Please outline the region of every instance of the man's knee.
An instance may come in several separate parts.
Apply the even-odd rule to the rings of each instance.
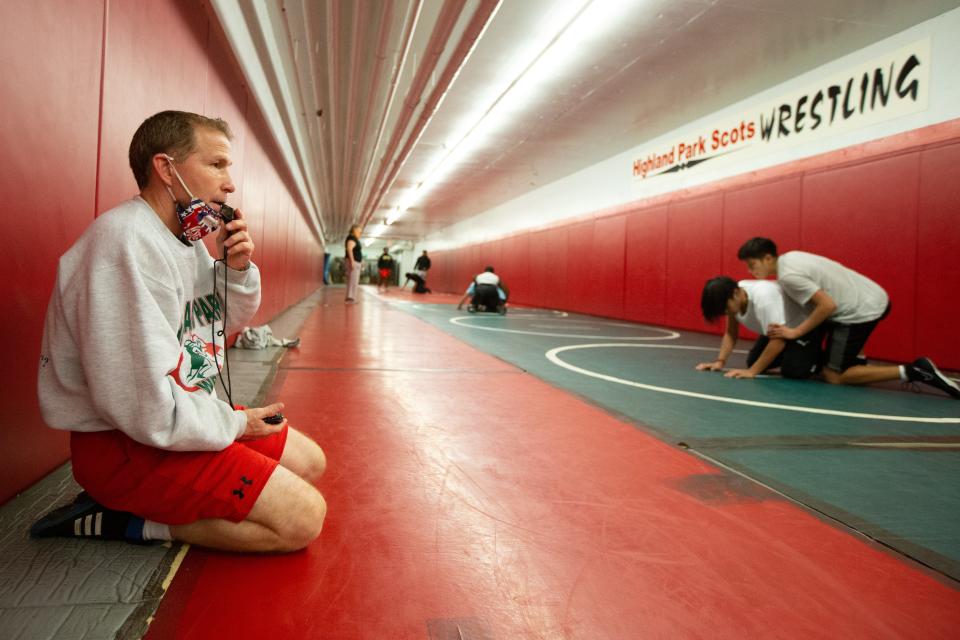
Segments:
[[[305,547],[313,541],[321,532],[326,513],[326,503],[318,490],[298,475],[282,466],[278,466],[262,491],[248,517],[252,521],[268,529],[274,535],[269,549],[278,552],[296,551]]]
[[[327,509],[325,500],[319,492],[314,490],[288,505],[283,516],[277,526],[276,532],[281,540],[282,551],[295,551],[305,548],[320,535],[325,518]]]
[[[324,451],[317,445],[310,450],[302,478],[311,484],[320,478],[324,473],[326,469],[327,463]]]

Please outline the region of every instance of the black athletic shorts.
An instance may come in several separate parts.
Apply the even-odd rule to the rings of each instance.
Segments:
[[[869,337],[880,321],[887,317],[891,309],[891,305],[889,302],[884,312],[878,319],[867,322],[854,324],[826,323],[827,327],[826,366],[841,373],[852,366],[866,364],[865,360],[860,355]]]
[[[809,377],[820,371],[822,361],[824,329],[822,325],[815,328],[807,334],[795,340],[787,340],[783,350],[768,367],[768,369],[780,368],[782,377],[800,379]],[[769,341],[768,336],[759,336],[747,357],[747,367],[751,367],[759,358]]]

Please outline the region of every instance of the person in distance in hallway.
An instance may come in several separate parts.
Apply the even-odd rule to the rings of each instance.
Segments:
[[[394,267],[394,259],[390,254],[388,248],[384,246],[383,253],[379,256],[377,264],[379,277],[378,282],[378,291],[386,292],[389,287],[390,280],[392,276]]]
[[[462,309],[463,304],[469,297],[470,301],[468,308],[469,312],[484,311],[496,311],[502,315],[506,313],[506,305],[508,296],[506,288],[501,279],[494,271],[493,266],[487,266],[483,272],[474,277],[457,306],[458,310]]]
[[[785,295],[798,304],[810,307],[809,316],[795,328],[781,324],[771,324],[766,331],[767,337],[793,340],[807,335],[823,324],[827,338],[823,377],[832,384],[864,384],[899,379],[906,383],[925,383],[960,400],[960,386],[943,374],[929,358],[921,357],[906,365],[869,365],[861,354],[867,340],[879,322],[889,314],[891,305],[888,295],[882,287],[867,277],[828,258],[801,251],[791,251],[778,256],[776,244],[768,238],[755,237],[743,244],[738,253],[738,259],[744,261],[749,271],[759,280],[775,275]]]
[[[283,421],[276,425],[265,421],[283,408],[281,402],[258,408],[236,408],[218,398],[214,389],[224,340],[214,334],[239,329],[252,318],[260,303],[260,274],[252,259],[255,246],[242,210],[225,225],[220,216],[232,191],[230,129],[224,121],[186,112],[164,111],[144,120],[132,138],[128,158],[141,193],[99,216],[60,260],[56,282],[46,314],[37,389],[43,416],[48,426],[69,431],[74,476],[84,490],[75,501],[44,516],[31,527],[32,537],[71,536],[140,542],[171,539],[228,551],[285,552],[303,548],[319,535],[327,509],[313,483],[325,470],[326,460],[321,447]],[[217,248],[226,261],[216,265],[200,238],[218,227]]]
[[[746,360],[747,369],[730,369],[724,376],[734,378],[753,378],[771,369],[779,368],[784,378],[806,378],[816,373],[820,368],[823,327],[816,327],[808,334],[792,340],[764,335],[769,325],[798,326],[806,317],[806,311],[792,300],[784,296],[778,283],[767,280],[744,280],[737,282],[726,276],[718,276],[707,281],[702,291],[701,308],[705,319],[711,323],[726,315],[726,327],[717,359],[696,365],[697,370],[718,371],[723,369],[737,342],[741,323],[759,335]]]
[[[431,267],[431,261],[425,249],[415,262],[413,274],[419,277],[420,282],[408,272],[402,288],[405,288],[410,281],[414,281],[415,289],[419,287],[427,290],[426,283],[427,273]]]
[[[350,227],[350,232],[345,241],[345,255],[346,277],[347,285],[345,303],[350,304],[355,303],[358,293],[363,258],[362,249],[360,243],[360,236],[362,232],[362,226],[358,225],[354,225]]]

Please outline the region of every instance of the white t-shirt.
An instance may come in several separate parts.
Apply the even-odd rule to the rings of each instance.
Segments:
[[[746,292],[748,297],[747,310],[742,314],[737,314],[737,320],[749,329],[761,335],[765,335],[770,324],[785,324],[790,327],[797,327],[809,314],[798,304],[783,294],[780,286],[777,282],[769,280],[743,280],[738,282],[738,286]]]
[[[789,251],[778,258],[778,280],[785,295],[804,306],[817,291],[821,289],[835,301],[837,308],[829,320],[843,324],[856,324],[875,320],[883,314],[889,302],[889,297],[883,288],[875,282],[859,273],[825,257],[800,251]]]
[[[492,272],[485,271],[475,276],[475,282],[478,284],[486,284],[499,285],[500,279],[498,275]]]

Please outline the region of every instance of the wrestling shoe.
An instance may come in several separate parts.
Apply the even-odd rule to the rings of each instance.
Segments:
[[[905,367],[905,371],[909,382],[920,382],[934,387],[946,393],[956,399],[960,399],[960,386],[955,382],[943,374],[929,358],[921,357]]]
[[[134,543],[142,544],[144,520],[129,513],[107,509],[95,501],[85,492],[80,492],[72,503],[57,508],[36,521],[30,528],[30,536],[34,538],[57,537],[95,538],[107,540],[124,540]]]

